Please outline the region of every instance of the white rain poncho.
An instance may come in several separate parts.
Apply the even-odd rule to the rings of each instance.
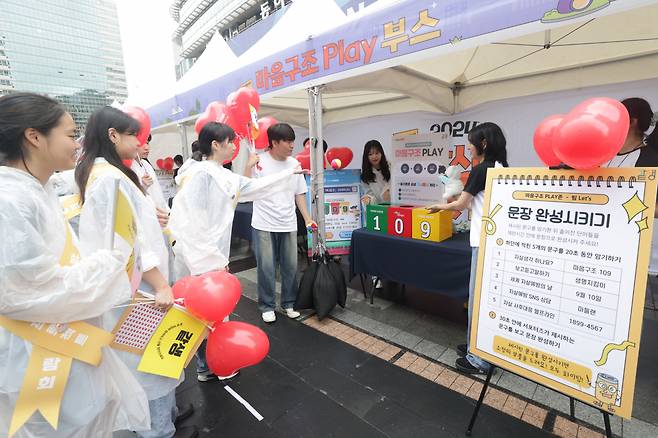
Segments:
[[[17,320],[37,322],[60,323],[83,321],[101,327],[101,315],[130,296],[130,290],[125,271],[125,259],[117,252],[99,251],[83,258],[71,266],[60,266],[59,261],[64,249],[67,232],[67,225],[55,194],[49,184],[44,188],[35,178],[22,171],[0,165],[0,227],[2,234],[0,241],[0,315]],[[112,430],[127,429],[148,430],[150,423],[148,403],[145,395],[127,368],[109,348],[104,348],[102,363],[97,368],[74,359],[60,410],[58,430],[54,431],[40,414],[34,414],[14,437],[20,438],[47,437],[87,438],[111,436]],[[33,344],[0,327],[0,437],[6,437]]]
[[[137,158],[132,161],[131,169],[135,172],[141,182],[143,177],[146,175],[150,176],[153,182],[146,190],[152,201],[155,205],[157,207],[167,211],[169,210],[167,202],[164,197],[163,192],[156,174],[155,171],[148,161]]]
[[[177,279],[188,274],[196,275],[224,268],[228,265],[229,258],[232,226],[236,202],[246,202],[265,198],[282,190],[293,182],[293,168],[267,177],[253,179],[236,174],[213,161],[204,161],[181,167],[176,180],[180,187],[179,191],[174,199],[169,224],[169,228],[176,243],[174,248]]]
[[[119,179],[119,189],[127,198],[133,212],[137,243],[135,247],[138,253],[136,259],[142,273],[157,267],[166,280],[168,276],[168,253],[153,203],[143,194],[135,184],[117,169],[113,168],[99,171],[98,176],[87,184],[85,195],[85,202],[80,213],[79,230],[80,248],[83,255],[91,253],[106,246],[106,237],[114,225],[110,223],[111,201],[114,197],[115,181]],[[150,401],[165,396],[179,384],[179,380],[136,371],[142,357],[132,353],[116,350],[117,354],[126,364],[145,390]],[[112,331],[126,308],[118,308],[105,315],[103,322],[105,330]],[[133,249],[115,242],[115,246],[120,249],[127,258]],[[97,158],[93,167],[101,166],[112,167],[103,158]],[[142,282],[141,290],[148,289]]]

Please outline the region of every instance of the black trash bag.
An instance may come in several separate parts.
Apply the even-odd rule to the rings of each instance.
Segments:
[[[337,291],[337,304],[344,308],[346,304],[347,292],[347,287],[346,280],[339,261],[333,257],[328,263],[329,269],[333,276],[336,283]]]
[[[314,258],[302,275],[299,285],[296,300],[293,308],[297,310],[306,309],[313,309],[313,287],[319,265],[319,261]]]
[[[315,278],[313,289],[313,300],[314,306],[318,319],[321,320],[329,314],[337,304],[338,292],[337,283],[329,267],[328,260],[323,257],[320,261]]]

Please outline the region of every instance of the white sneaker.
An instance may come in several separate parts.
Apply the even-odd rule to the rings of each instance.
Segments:
[[[301,316],[301,313],[297,311],[296,311],[292,308],[286,308],[284,310],[288,317],[292,319],[295,319]]]
[[[263,321],[267,323],[271,323],[276,321],[276,315],[274,311],[267,311],[262,313],[262,317]]]

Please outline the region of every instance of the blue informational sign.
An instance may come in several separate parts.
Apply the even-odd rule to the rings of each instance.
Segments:
[[[361,193],[360,170],[341,170],[335,171],[325,170],[324,175],[324,205],[326,246],[329,253],[333,255],[342,255],[349,254],[351,237],[354,230],[362,227]],[[310,189],[307,193],[307,199],[310,206]],[[310,176],[306,176],[307,182],[310,187]],[[309,248],[311,248],[311,236],[309,232]]]

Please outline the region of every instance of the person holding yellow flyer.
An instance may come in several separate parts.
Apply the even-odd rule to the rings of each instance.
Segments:
[[[101,316],[118,304],[130,298],[130,288],[125,272],[126,259],[120,252],[101,248],[80,258],[75,236],[66,220],[49,179],[55,172],[74,168],[78,146],[76,139],[75,124],[70,114],[56,100],[30,93],[16,93],[0,98],[0,228],[3,232],[0,251],[0,437],[37,438],[112,437],[112,431],[122,429],[143,430],[149,427],[148,403],[145,394],[129,371],[112,350],[103,347],[111,342],[112,334],[98,328]]]
[[[112,237],[114,246],[122,251],[129,259],[127,270],[131,280],[133,293],[137,288],[154,292],[155,308],[165,311],[173,305],[173,295],[167,280],[168,274],[168,255],[154,206],[146,197],[134,172],[121,161],[135,157],[139,142],[136,135],[141,127],[136,120],[121,111],[111,107],[104,107],[95,111],[90,118],[86,129],[83,155],[76,169],[76,181],[79,187],[82,205],[79,229],[82,254],[89,253],[108,246],[108,235]],[[151,419],[151,430],[137,433],[142,438],[169,438],[176,432],[174,422],[176,417],[175,390],[181,380],[136,371],[142,356],[124,351],[116,352],[133,372],[148,396]],[[125,309],[117,309],[104,322],[104,329],[113,330]],[[197,436],[194,429],[189,431],[189,436]]]
[[[230,127],[221,123],[209,122],[201,130],[199,136],[199,150],[207,159],[187,167],[183,166],[177,177],[177,183],[182,187],[173,202],[169,226],[176,243],[175,247],[177,278],[187,275],[197,275],[216,270],[228,269],[232,226],[235,208],[238,202],[244,202],[269,197],[273,194],[286,189],[291,183],[292,175],[304,173],[301,167],[285,170],[267,177],[254,179],[239,175],[223,167],[224,162],[231,159],[236,147],[233,142],[236,132]],[[205,381],[216,378],[208,369],[204,359],[205,345],[201,345],[198,354],[197,369],[199,381]],[[258,161],[258,155],[252,154],[249,159],[247,168],[255,166]]]
[[[461,357],[456,360],[456,368],[463,372],[474,374],[481,373],[486,375],[490,366],[487,362],[469,352],[468,341],[470,337],[473,303],[480,236],[482,224],[483,204],[487,170],[496,167],[508,167],[505,136],[499,126],[490,122],[486,122],[475,127],[468,135],[470,153],[473,160],[480,161],[472,169],[463,191],[457,200],[444,204],[437,204],[427,207],[429,211],[433,213],[443,210],[462,210],[470,208],[471,212],[470,244],[472,248],[471,270],[469,288],[468,321],[467,344],[462,344],[457,347],[458,352]]]

